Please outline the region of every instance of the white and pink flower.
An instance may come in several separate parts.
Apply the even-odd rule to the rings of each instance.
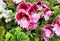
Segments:
[[[40,18],[40,14],[37,14],[38,6],[35,2],[34,4],[32,4],[29,8],[27,12],[28,12],[28,13],[31,17],[30,23],[31,22],[32,22],[36,23]]]
[[[44,7],[42,11],[43,16],[45,20],[50,20],[48,19],[52,16],[52,12],[49,7],[45,6]]]
[[[20,26],[24,29],[25,27],[27,29],[29,25],[30,18],[28,14],[27,14],[25,10],[21,9],[23,10],[19,10],[16,14],[15,16],[16,20]]]
[[[48,24],[43,28],[41,30],[41,35],[42,37],[45,41],[49,41],[49,37],[50,38],[54,36],[54,33],[52,29],[54,27],[50,24]]]
[[[18,22],[19,25],[21,26],[21,28],[23,28],[23,29],[25,28],[25,29],[27,29],[27,30],[32,30],[32,29],[35,29],[37,26],[39,24],[37,23],[40,17],[36,17],[36,15],[38,15],[37,13],[36,15],[32,16],[27,13],[25,10],[22,9],[20,10],[16,13],[15,17],[17,22]],[[35,18],[34,18],[35,17]],[[32,18],[33,18],[33,19]],[[37,19],[36,19],[37,18]],[[31,19],[32,19],[32,20]],[[34,20],[34,21],[33,21]],[[36,22],[35,22],[36,21]]]
[[[35,4],[32,4],[28,2],[29,3],[22,2],[19,4],[18,5],[17,9],[18,11],[15,16],[16,20],[21,27],[21,28],[25,29],[24,28],[28,30],[36,29],[36,28],[38,25],[38,21],[40,18],[40,14],[37,14],[38,5],[34,3]]]
[[[53,31],[57,34],[55,35],[60,36],[60,17],[59,15],[57,19],[53,21],[53,27],[54,25]]]
[[[37,4],[38,6],[38,11],[41,11],[42,12],[42,16],[43,16],[45,20],[50,20],[48,19],[52,16],[52,12],[51,10],[47,5],[46,7],[46,3],[41,0],[39,0]]]

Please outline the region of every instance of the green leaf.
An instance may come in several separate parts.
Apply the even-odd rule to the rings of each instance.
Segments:
[[[39,41],[40,38],[39,37],[35,37],[34,39],[35,41]]]
[[[3,12],[0,12],[0,16],[2,13]]]
[[[29,37],[23,32],[19,32],[18,34],[17,32],[17,40],[20,41],[30,41]]]
[[[30,41],[30,39],[27,34],[26,34],[23,32],[22,32],[20,27],[16,27],[18,28],[13,28],[13,29],[6,33],[5,40],[7,41],[11,40],[9,41]],[[10,36],[9,37],[9,35],[10,35]]]
[[[5,33],[5,28],[2,26],[0,26],[0,36],[3,36]]]
[[[25,2],[27,2],[34,3],[39,1],[37,0],[25,0]]]
[[[15,13],[9,13],[8,15],[11,17],[15,16]]]
[[[5,41],[3,38],[3,37],[0,36],[0,41]]]
[[[15,27],[17,28],[13,28],[12,30],[8,31],[13,34],[17,34],[18,31],[19,33],[22,29],[19,27]]]
[[[5,41],[9,41],[9,40],[12,35],[11,33],[7,32],[5,36]]]
[[[12,36],[10,40],[11,41],[17,41],[15,36]]]

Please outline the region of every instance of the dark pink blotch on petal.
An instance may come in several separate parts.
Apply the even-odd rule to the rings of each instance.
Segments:
[[[28,12],[31,16],[31,13],[36,13],[38,9],[38,5],[36,4],[32,4],[28,10]]]
[[[21,9],[27,10],[28,8],[28,7],[27,3],[23,2],[22,1],[19,5],[18,3],[18,9],[17,7],[18,11]]]
[[[45,14],[46,14],[46,12],[50,10],[50,8],[43,8],[42,13]]]
[[[53,21],[53,25],[56,24],[60,25],[60,16],[58,16],[56,20]]]
[[[37,5],[42,5],[40,6],[46,5],[44,4],[46,3],[41,0],[39,0],[37,3]]]
[[[29,8],[32,4],[28,2],[27,3],[27,4]]]
[[[25,10],[21,10],[17,12],[15,16],[16,20],[20,20],[24,17],[28,20],[30,20],[29,16],[30,15],[26,14]]]

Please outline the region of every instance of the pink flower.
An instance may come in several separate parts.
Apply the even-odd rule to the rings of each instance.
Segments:
[[[52,12],[49,7],[48,7],[44,5],[43,7],[44,7],[42,11],[42,13],[44,17],[45,20],[50,20],[48,19],[52,16]]]
[[[42,11],[44,5],[46,5],[45,2],[44,2],[41,0],[39,0],[37,4],[38,6],[38,11]]]
[[[24,1],[22,0],[12,0],[15,4],[19,4],[20,3]]]
[[[18,11],[15,16],[17,22],[23,30],[25,28],[27,30],[32,30],[36,29],[36,28],[38,25],[39,24],[38,21],[40,18],[40,14],[37,14],[38,6],[36,3],[32,4],[28,2],[29,3],[21,2],[22,3],[18,4],[18,8],[17,9]]]
[[[19,24],[22,29],[31,30],[37,29],[36,28],[38,25],[38,23],[31,22],[26,20],[26,18],[23,18],[19,21],[18,22]]]
[[[24,3],[26,2],[20,2],[22,3],[18,4],[18,9],[17,7],[18,11],[21,9],[27,10],[30,4]]]
[[[54,21],[53,22],[53,27],[54,25],[53,31],[57,34],[55,35],[60,36],[60,16],[58,16],[58,18]]]
[[[49,37],[50,38],[54,36],[54,33],[52,29],[54,27],[50,24],[48,24],[43,28],[41,29],[41,33],[42,39],[43,37],[45,41],[49,41]]]
[[[50,20],[48,19],[52,16],[52,12],[48,6],[46,6],[45,2],[44,2],[41,0],[39,0],[37,4],[38,6],[38,11],[41,11],[42,12],[42,16],[43,16],[45,20]]]
[[[27,30],[31,30],[36,29],[36,28],[38,25],[38,23],[37,23],[40,17],[40,15],[39,14],[30,15],[24,10],[22,9],[18,11],[15,16],[17,22],[20,26],[20,27],[24,29],[25,28]],[[33,17],[33,21],[32,19]],[[38,18],[37,16],[38,15]]]
[[[45,13],[51,9],[49,8],[48,7],[44,5],[43,8],[42,13],[45,14],[47,14]]]
[[[24,29],[24,28],[28,28],[30,19],[29,15],[27,14],[25,10],[22,9],[18,11],[15,16],[16,20],[20,26]]]
[[[31,5],[28,10],[28,14],[32,17],[31,18],[30,22],[34,22],[34,23],[38,22],[38,21],[40,18],[40,14],[37,14],[38,7],[39,6],[35,3]]]

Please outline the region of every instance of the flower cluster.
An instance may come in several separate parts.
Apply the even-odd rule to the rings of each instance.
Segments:
[[[60,16],[57,16],[59,17],[55,20],[54,20],[52,24],[48,24],[43,28],[41,29],[41,33],[42,39],[43,37],[45,41],[49,41],[49,38],[53,37],[55,32],[57,36],[60,36]]]
[[[38,10],[42,12],[42,16],[43,16],[45,20],[50,20],[48,19],[52,16],[52,12],[51,9],[47,6],[46,6],[45,2],[44,2],[40,0],[39,1],[38,3],[37,3],[39,7],[39,9]]]
[[[43,16],[45,20],[50,20],[48,19],[52,16],[52,12],[49,7],[47,7],[45,3],[41,0],[40,0],[36,3],[34,3],[32,4],[28,2],[26,3],[27,2],[22,2],[18,4],[17,11],[18,11],[15,16],[16,20],[18,23],[22,28],[31,29],[35,29],[36,28],[38,24],[38,20],[39,20],[41,15],[36,13],[39,12],[37,11],[42,12],[42,16]]]
[[[29,3],[21,2],[22,3],[18,4],[18,8],[17,9],[18,11],[15,16],[16,20],[20,26],[24,29],[25,28],[27,30],[31,30],[36,28],[38,24],[38,20],[40,19],[40,14],[37,14],[37,7],[38,9],[37,4],[33,4]]]
[[[8,14],[13,12],[11,11],[13,10],[8,10],[4,9],[6,8],[6,3],[5,3],[2,1],[4,0],[0,1],[0,13],[1,11],[0,16],[0,20],[3,16],[5,19],[5,21],[6,23],[12,20]]]

